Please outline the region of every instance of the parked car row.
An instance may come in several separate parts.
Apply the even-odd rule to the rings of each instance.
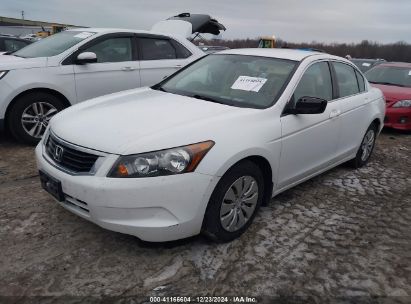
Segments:
[[[352,62],[364,73],[374,67],[382,63],[386,62],[386,60],[382,59],[367,59],[353,58],[349,60]]]
[[[353,62],[340,57],[310,50],[272,49],[251,49],[225,50],[207,55],[184,37],[200,29],[214,33],[224,28],[216,20],[200,15],[181,14],[158,24],[155,31],[142,31],[88,28],[68,30],[35,43],[11,54],[0,56],[0,114],[7,129],[19,140],[30,143],[40,142],[36,148],[36,157],[42,185],[64,208],[106,229],[133,235],[147,241],[170,241],[203,233],[220,242],[230,241],[240,236],[251,224],[260,206],[276,195],[339,164],[349,162],[355,169],[366,165],[372,154],[376,139],[385,123],[408,128],[410,101],[405,89],[409,87],[410,65],[380,63],[366,73],[369,81]],[[392,87],[404,88],[404,93],[387,98]],[[385,115],[386,104],[381,90],[386,93],[388,111]],[[177,29],[183,36],[172,34]]]

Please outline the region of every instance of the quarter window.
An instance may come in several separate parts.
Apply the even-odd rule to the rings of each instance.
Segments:
[[[332,84],[329,66],[327,62],[320,62],[312,65],[306,70],[299,83],[294,93],[293,98],[294,102],[296,102],[302,97],[314,97],[324,99],[328,101],[332,100]]]
[[[117,38],[110,38],[97,43],[90,47],[84,51],[90,52],[94,52],[97,56],[97,63],[113,62],[117,62],[132,61],[132,43],[131,38],[127,37],[119,37]]]
[[[150,60],[173,59],[177,59],[177,53],[176,49],[170,41],[166,39],[148,38],[140,38],[141,49],[142,53],[142,60]]]
[[[182,59],[184,59],[190,57],[192,54],[188,49],[178,42],[174,40],[171,40],[174,47],[175,47],[176,51],[177,58]]]
[[[344,97],[360,93],[359,87],[356,76],[354,68],[349,65],[342,63],[336,62],[332,62],[336,73],[337,80],[337,84],[339,91],[339,96]]]

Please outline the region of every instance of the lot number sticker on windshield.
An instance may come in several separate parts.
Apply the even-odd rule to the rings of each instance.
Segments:
[[[238,78],[231,87],[231,89],[241,90],[248,91],[259,92],[259,91],[263,86],[266,83],[267,79],[263,78],[254,77],[246,76],[239,76]]]
[[[411,76],[411,69],[408,74],[408,76]]]
[[[85,39],[93,35],[93,33],[87,32],[82,32],[74,36],[76,38]]]
[[[362,66],[364,66],[368,67],[372,64],[368,63],[363,63]]]

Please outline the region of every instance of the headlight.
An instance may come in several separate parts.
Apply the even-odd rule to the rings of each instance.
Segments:
[[[411,107],[411,100],[400,100],[402,101],[398,101],[392,106],[395,108],[400,108]]]
[[[0,79],[2,79],[8,72],[9,71],[0,71]]]
[[[108,175],[108,177],[125,178],[135,178],[160,176],[185,173],[194,171],[200,162],[214,144],[213,140],[199,143],[165,150],[163,150],[140,154],[124,156],[121,156]]]

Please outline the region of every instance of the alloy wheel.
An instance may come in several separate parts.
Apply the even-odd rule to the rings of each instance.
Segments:
[[[37,139],[40,139],[44,133],[47,127],[50,120],[58,111],[52,104],[45,102],[35,102],[26,107],[22,114],[21,121],[24,131],[31,136]]]

